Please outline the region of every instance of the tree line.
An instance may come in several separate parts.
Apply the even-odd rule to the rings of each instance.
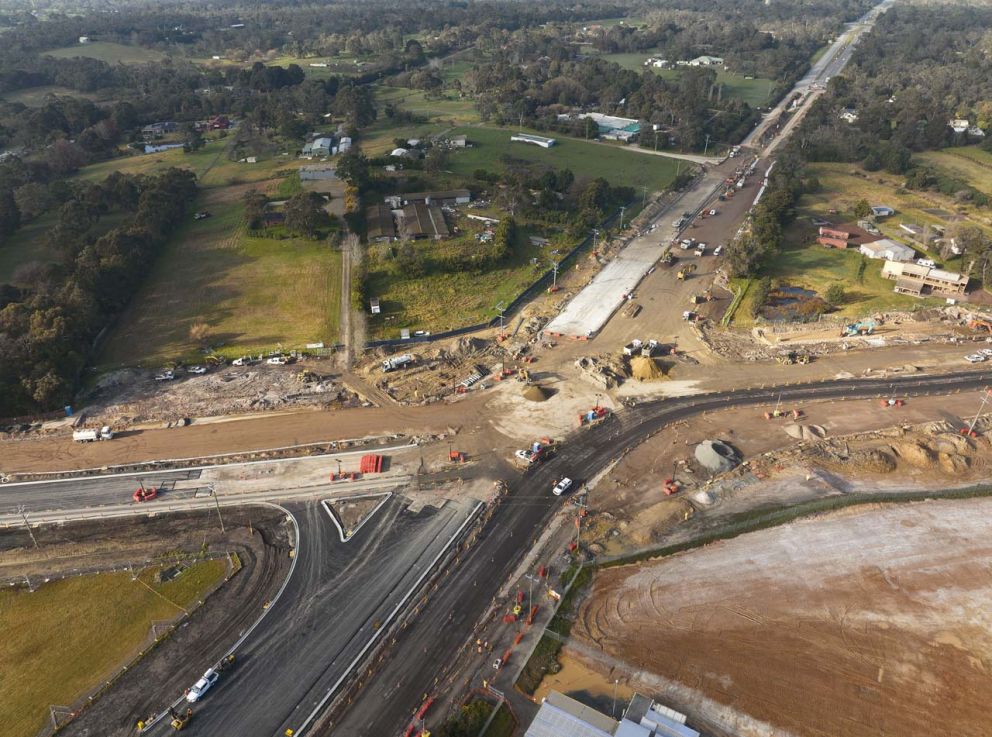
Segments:
[[[59,254],[56,263],[33,265],[31,275],[23,274],[18,285],[0,284],[0,415],[10,416],[54,409],[71,400],[95,338],[129,302],[170,234],[183,222],[188,206],[196,195],[195,176],[187,170],[171,169],[157,176],[128,176],[116,174],[99,183],[78,188],[60,207],[58,221],[45,235],[50,249]],[[126,215],[123,223],[107,229],[102,220],[114,211]]]

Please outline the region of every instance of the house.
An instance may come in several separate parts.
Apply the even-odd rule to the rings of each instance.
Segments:
[[[647,67],[660,68],[667,68],[670,64],[668,60],[663,59],[655,57],[650,57],[642,64]]]
[[[458,148],[466,148],[468,144],[467,136],[463,135],[459,135],[448,138],[448,142],[451,147]]]
[[[547,149],[555,145],[557,139],[522,133],[518,133],[511,136],[511,142],[521,142],[536,145]]]
[[[324,157],[330,156],[333,148],[333,139],[328,137],[319,137],[314,140],[304,145],[302,151],[302,156],[307,158]]]
[[[450,233],[439,205],[433,204],[425,204],[421,202],[415,202],[405,206],[402,211],[403,215],[403,231],[408,238],[429,238],[437,240],[449,237]]]
[[[404,204],[422,203],[429,205],[451,205],[466,204],[471,202],[471,194],[469,190],[465,189],[458,190],[406,193],[401,196]]]
[[[889,217],[894,215],[896,211],[892,208],[887,206],[872,206],[871,209],[872,212],[875,217]]]
[[[905,262],[914,260],[916,256],[916,252],[910,247],[887,238],[884,238],[877,241],[861,245],[859,248],[860,253],[872,259],[884,259],[888,261],[901,262]]]
[[[817,243],[829,247],[841,249],[852,247],[859,247],[864,244],[878,240],[877,236],[872,234],[866,230],[854,225],[847,224],[838,226],[820,226],[818,232]]]
[[[948,124],[956,134],[965,133],[970,126],[970,122],[965,119],[951,119]]]
[[[858,113],[856,109],[850,108],[843,108],[840,112],[839,117],[843,120],[849,124],[855,123],[858,119]]]
[[[392,150],[389,155],[390,157],[399,158],[413,158],[409,149],[398,147]]]
[[[301,181],[307,181],[328,180],[336,178],[336,170],[334,166],[325,164],[326,165],[310,165],[304,166],[299,169],[299,177]]]
[[[227,116],[221,115],[213,116],[208,122],[206,127],[210,130],[227,130],[232,126]]]
[[[882,277],[896,281],[894,292],[919,297],[934,295],[957,297],[964,295],[969,281],[966,275],[909,262],[886,261],[881,270]]]
[[[696,67],[703,66],[722,66],[724,63],[724,58],[706,55],[703,55],[689,61],[687,65]]]
[[[397,236],[396,228],[391,210],[385,204],[377,204],[367,208],[365,212],[368,241],[387,242],[394,240]]]
[[[145,140],[149,140],[155,138],[159,138],[169,133],[177,132],[178,128],[178,123],[171,121],[163,121],[147,125],[142,128],[142,135]]]

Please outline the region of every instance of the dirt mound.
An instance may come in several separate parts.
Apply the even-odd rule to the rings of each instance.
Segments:
[[[882,449],[870,449],[853,452],[850,456],[848,461],[851,467],[865,471],[875,473],[889,473],[895,470],[897,465],[895,460],[891,454]]]
[[[929,442],[939,453],[963,453],[968,452],[974,449],[974,444],[970,439],[964,436],[952,433],[942,433]]]
[[[741,459],[739,453],[730,446],[718,440],[714,441],[706,440],[697,445],[695,452],[695,458],[700,464],[712,473],[723,473],[731,470],[739,464]]]
[[[449,351],[457,356],[468,356],[479,352],[485,349],[488,344],[484,339],[473,337],[461,337],[454,341],[449,346]]]
[[[664,378],[664,373],[655,359],[644,356],[634,356],[630,362],[630,368],[631,376],[639,381],[650,381]]]
[[[823,427],[816,425],[805,425],[793,423],[784,426],[785,432],[791,437],[804,441],[821,439],[827,434]]]
[[[954,453],[942,452],[938,454],[939,465],[942,472],[949,475],[960,475],[966,473],[970,466],[970,458]]]
[[[930,448],[917,441],[907,441],[895,445],[894,449],[898,456],[911,465],[925,469],[934,467],[937,463],[936,455]]]
[[[527,386],[523,391],[522,396],[529,401],[540,402],[546,401],[551,395],[550,391],[536,384]]]

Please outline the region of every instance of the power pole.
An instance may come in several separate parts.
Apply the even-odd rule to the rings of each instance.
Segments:
[[[27,517],[24,505],[19,505],[16,510],[20,515],[24,523],[26,529],[30,537],[35,548],[40,547],[34,535]]]
[[[218,499],[214,486],[210,484],[210,493],[213,498],[222,533],[222,534],[226,534]]]
[[[706,156],[708,151],[708,147],[710,140],[710,134],[707,134],[704,149],[704,156]]]
[[[619,228],[622,232],[623,228],[623,221],[625,209],[626,209],[625,206],[621,206],[620,211],[620,221]]]

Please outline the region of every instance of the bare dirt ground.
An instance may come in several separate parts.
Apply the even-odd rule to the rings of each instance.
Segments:
[[[574,637],[637,668],[685,685],[777,728],[772,733],[830,737],[931,736],[939,720],[939,733],[976,737],[987,734],[987,707],[992,691],[988,669],[992,661],[992,548],[984,521],[992,508],[989,500],[933,501],[881,509],[860,508],[755,533],[664,560],[600,572],[572,630]]]
[[[136,715],[149,714],[161,705],[161,693],[177,693],[196,680],[206,665],[218,659],[240,631],[258,618],[264,602],[271,598],[284,580],[289,567],[289,539],[284,514],[270,507],[251,507],[225,513],[226,535],[221,534],[214,517],[202,513],[115,520],[109,523],[85,523],[39,528],[34,532],[41,547],[33,548],[24,530],[0,533],[0,575],[6,578],[15,572],[41,576],[60,576],[89,571],[134,566],[137,571],[145,561],[169,559],[178,555],[195,555],[202,551],[236,554],[241,567],[229,581],[211,595],[171,635],[120,678],[110,693],[98,700],[60,734],[94,737],[115,732],[132,733]]]

